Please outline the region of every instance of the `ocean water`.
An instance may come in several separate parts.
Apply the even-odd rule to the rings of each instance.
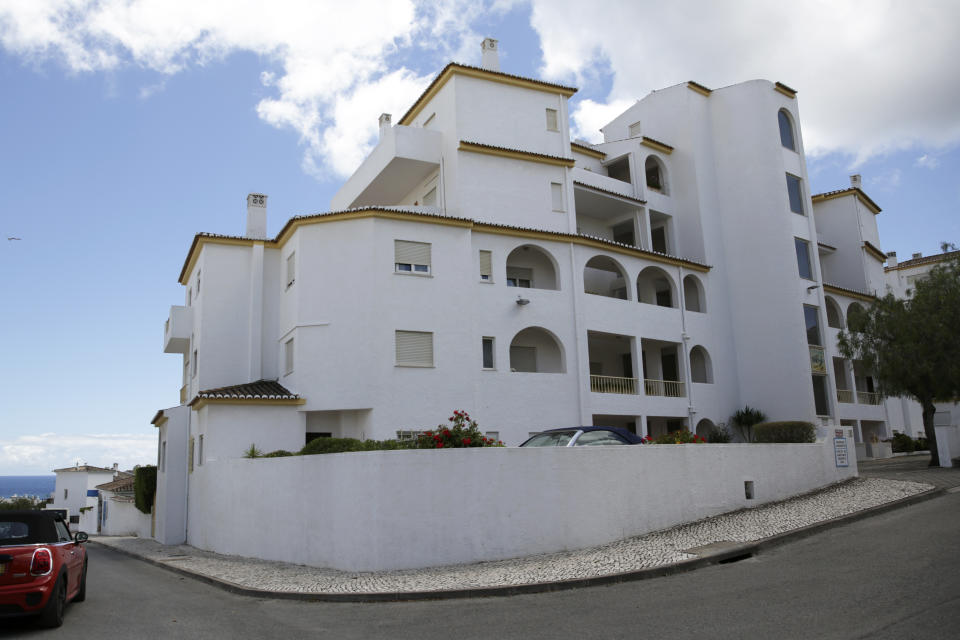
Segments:
[[[40,476],[0,476],[0,497],[27,496],[38,496],[42,498],[46,498],[54,491],[56,475],[42,475]]]

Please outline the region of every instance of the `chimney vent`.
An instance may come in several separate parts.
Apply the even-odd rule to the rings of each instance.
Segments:
[[[247,206],[246,237],[258,239],[266,239],[266,216],[267,196],[263,194],[251,193],[247,195]]]
[[[379,117],[378,121],[379,123],[379,139],[383,140],[386,134],[391,128],[391,120],[392,116],[388,113],[382,113]]]
[[[921,252],[916,252],[912,254],[912,259],[916,259],[921,258],[923,257]]]
[[[886,253],[887,259],[887,266],[891,267],[895,267],[898,263],[896,251],[891,251]]]
[[[850,176],[850,183],[852,188],[856,188],[858,189],[862,188],[862,179],[860,174],[855,174]]]
[[[498,56],[497,40],[492,38],[485,38],[482,43],[482,53],[481,68],[492,71],[500,71]]]

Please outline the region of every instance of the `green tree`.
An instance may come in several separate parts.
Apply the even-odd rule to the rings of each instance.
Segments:
[[[960,340],[956,324],[960,318],[960,253],[930,270],[926,278],[917,281],[913,290],[906,299],[899,299],[888,293],[848,321],[849,331],[841,331],[838,338],[839,349],[844,357],[862,361],[865,367],[873,372],[880,392],[887,396],[909,396],[917,400],[922,407],[923,423],[931,454],[931,467],[939,464],[934,426],[935,403],[952,401],[960,397]],[[944,245],[942,250],[956,249],[951,245]]]
[[[744,442],[750,443],[754,441],[753,427],[757,424],[767,421],[767,416],[760,410],[746,405],[744,408],[737,411],[730,417],[729,422],[736,428]]]

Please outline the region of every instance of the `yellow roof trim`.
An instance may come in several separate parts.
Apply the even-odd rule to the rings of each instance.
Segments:
[[[712,92],[712,90],[696,82],[692,81],[688,81],[687,87],[695,92],[700,94],[708,98]]]
[[[398,124],[409,126],[424,108],[452,77],[457,74],[469,77],[487,80],[503,84],[552,93],[561,95],[569,98],[577,92],[576,88],[563,86],[493,71],[462,65],[455,63],[449,63],[440,73],[400,120]]]
[[[883,210],[859,188],[849,188],[842,190],[820,194],[816,194],[812,196],[812,202],[815,203],[843,197],[850,195],[855,195],[875,216]]]
[[[646,136],[642,136],[641,144],[648,147],[668,155],[672,154],[674,147],[653,139]]]
[[[780,82],[776,82],[774,85],[774,90],[792,99],[796,99],[797,91]]]
[[[573,158],[564,158],[520,150],[485,145],[461,140],[457,150],[459,150],[513,159],[557,166],[572,168],[576,165]]]
[[[250,405],[273,406],[294,406],[306,404],[306,398],[207,398],[195,397],[188,405],[194,410],[198,410],[207,405]]]
[[[824,284],[823,286],[824,292],[847,297],[867,302],[873,302],[877,299],[874,296],[832,285]]]
[[[571,151],[575,153],[579,153],[593,157],[601,160],[605,159],[607,154],[601,151],[576,143],[571,143]]]
[[[876,247],[871,243],[867,241],[864,241],[863,247],[868,254],[876,259],[882,263],[886,261],[886,256],[883,251]]]
[[[266,247],[272,248],[276,247],[276,243],[269,240],[248,238],[228,237],[196,235],[188,253],[188,258],[185,262],[178,279],[178,282],[183,285],[187,285],[189,276],[192,272],[200,255],[199,247],[203,244],[211,244],[237,246],[253,246],[260,243]]]

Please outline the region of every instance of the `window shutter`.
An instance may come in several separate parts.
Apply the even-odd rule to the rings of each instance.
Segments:
[[[417,264],[431,266],[431,245],[427,243],[416,242],[399,240],[395,240],[395,263],[404,264]]]
[[[546,125],[548,131],[559,131],[558,114],[557,110],[553,109],[546,109]]]
[[[399,331],[396,332],[396,361],[398,365],[433,366],[434,362],[433,355],[433,334],[429,332]]]
[[[291,253],[287,258],[286,262],[287,274],[287,278],[286,285],[288,287],[294,283],[296,274],[295,273],[295,253]]]
[[[552,207],[553,211],[564,211],[563,202],[563,191],[562,184],[558,183],[551,183],[551,191]]]
[[[480,250],[479,255],[480,271],[481,279],[486,280],[492,280],[492,252],[488,250]]]

